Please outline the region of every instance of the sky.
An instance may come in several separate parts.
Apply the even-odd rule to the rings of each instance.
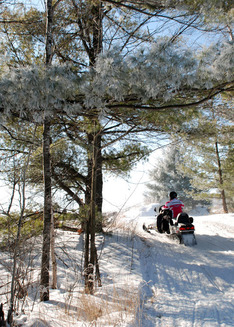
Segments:
[[[129,177],[116,177],[106,176],[104,177],[103,194],[103,212],[108,212],[119,211],[141,203],[144,204],[145,200],[143,195],[146,190],[146,184],[150,181],[149,176],[149,171],[153,169],[156,165],[157,159],[161,157],[162,149],[158,149],[153,152],[152,153],[147,161],[140,161],[132,171]],[[11,194],[11,189],[3,185],[2,181],[0,185],[1,196],[0,211],[2,205],[6,211],[8,206]],[[17,199],[14,206],[19,211],[19,204]],[[62,201],[63,198],[57,197],[56,201]],[[27,194],[30,195],[30,190],[27,186]],[[15,198],[18,199],[17,193]]]
[[[145,200],[143,194],[147,189],[146,184],[150,182],[149,175],[150,170],[154,169],[157,163],[157,159],[161,157],[162,153],[162,149],[158,149],[151,154],[147,162],[143,161],[139,162],[135,168],[132,171],[129,178],[124,179],[123,177],[114,177],[104,178],[103,197],[103,212],[112,211],[116,211],[136,205],[140,204],[144,204]]]

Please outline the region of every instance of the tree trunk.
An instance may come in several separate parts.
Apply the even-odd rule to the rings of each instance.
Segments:
[[[41,301],[49,301],[49,273],[50,251],[50,247],[51,225],[51,212],[52,208],[51,197],[51,173],[50,150],[50,120],[46,116],[44,121],[43,142],[43,147],[44,181],[44,217],[43,240],[42,256],[41,271],[41,286],[40,297]]]
[[[102,160],[101,145],[102,139],[100,131],[99,132],[97,136],[96,145],[98,149],[97,153],[97,157],[96,170],[97,168],[96,177],[96,201],[97,209],[100,214],[102,214],[103,195],[103,181],[102,164]],[[101,231],[100,228],[99,229],[97,225],[98,231]]]
[[[96,227],[96,183],[97,163],[97,154],[96,139],[96,135],[94,136],[93,149],[93,162],[92,173],[91,190],[91,194],[90,215],[90,235],[91,239],[90,244],[90,269],[93,269],[90,273],[90,277],[89,288],[90,293],[93,294],[94,284],[94,270],[96,255],[95,239]]]
[[[89,147],[92,148],[95,141],[95,146],[97,150],[96,153],[95,174],[95,201],[96,209],[100,217],[102,215],[103,193],[103,182],[102,163],[102,159],[101,146],[102,138],[100,129],[96,129],[96,135],[92,134],[88,134],[88,137]],[[88,173],[87,182],[88,180],[85,199],[85,203],[89,205],[91,204],[91,197],[93,169],[93,154],[88,160]],[[96,222],[96,232],[102,232],[102,222],[100,222],[102,221]],[[97,123],[95,123],[96,126],[98,123],[98,119],[97,118]]]
[[[91,10],[92,18],[92,30],[91,32],[93,36],[92,43],[92,48],[90,49],[89,56],[90,66],[94,65],[98,55],[102,52],[103,44],[103,30],[102,26],[103,14],[103,9],[102,2],[100,1],[96,1],[96,3],[92,6]]]
[[[95,236],[97,229],[96,210],[98,209],[97,204],[97,182],[99,179],[97,178],[98,168],[98,163],[100,163],[100,130],[95,127],[99,124],[95,118],[93,124],[94,126],[94,131],[92,135],[89,135],[89,140],[93,139],[92,140],[92,158],[89,163],[90,164],[89,168],[91,173],[90,180],[91,178],[90,187],[90,203],[89,201],[90,209],[90,214],[89,219],[87,223],[86,234],[85,261],[85,278],[86,292],[92,294],[93,294],[94,284],[96,278],[98,281],[98,285],[101,286],[101,281],[98,262],[97,253],[95,242]],[[94,273],[94,267],[96,267],[95,274]],[[102,175],[101,178],[102,181]]]
[[[84,268],[85,286],[85,292],[88,293],[89,291],[89,256],[90,240],[89,242],[90,234],[90,216],[87,222],[86,221],[85,232],[85,241],[84,258]]]
[[[95,247],[95,257],[96,273],[96,279],[98,282],[98,286],[101,287],[102,285],[101,281],[101,277],[99,268],[99,264],[98,259],[96,245]]]
[[[85,272],[85,291],[93,295],[95,278],[94,273],[94,268],[96,264],[96,274],[98,275],[99,285],[101,285],[95,242],[95,235],[97,226],[96,221],[96,209],[98,209],[101,214],[102,206],[102,189],[103,185],[102,176],[101,141],[101,135],[99,127],[98,115],[92,120],[93,128],[93,133],[88,134],[88,143],[90,146],[90,154],[88,157],[88,168],[87,187],[85,197],[85,201],[90,207],[90,214],[86,226],[85,256],[84,272]],[[90,13],[92,21],[90,33],[92,36],[92,44],[88,51],[90,67],[94,65],[98,55],[102,50],[102,20],[103,16],[102,1],[97,1],[92,3]],[[82,42],[86,43],[85,37]]]
[[[55,237],[54,220],[54,216],[52,211],[52,218],[51,235],[51,250],[52,268],[52,289],[57,289],[57,265],[55,253]]]
[[[44,217],[43,240],[41,268],[40,295],[41,301],[49,301],[49,273],[50,251],[51,225],[52,202],[51,191],[51,174],[50,141],[50,118],[44,112],[44,120],[43,143],[43,162],[44,184]],[[53,37],[52,31],[53,21],[53,13],[52,0],[47,0],[47,9],[46,32],[46,66],[51,65],[53,53],[52,49]]]
[[[52,0],[47,0],[47,10],[46,29],[46,55],[45,62],[46,66],[47,66],[51,65],[53,56],[53,31],[52,33],[53,25],[53,11]]]
[[[220,157],[219,153],[218,142],[216,142],[215,145],[216,154],[218,166],[219,181],[221,189],[221,194],[222,204],[224,212],[224,213],[228,213],[228,209],[226,200],[225,191],[223,188],[223,181],[222,170]]]
[[[95,231],[96,225],[96,182],[97,160],[96,134],[95,136],[94,134],[93,141],[92,166],[91,182],[90,191],[90,217],[88,227],[86,233],[87,233],[86,238],[86,243],[88,240],[89,234],[90,232],[90,243],[88,260],[86,263],[86,292],[93,294],[94,286],[94,268],[96,259],[95,244],[95,235],[96,229]],[[95,129],[96,124],[94,122],[94,131]]]
[[[93,137],[93,141],[95,145],[95,158],[96,162],[92,164],[95,170],[94,176],[95,178],[95,202],[97,209],[100,214],[102,213],[102,209],[103,195],[102,197],[103,189],[103,185],[102,162],[102,153],[101,155],[102,138],[100,129],[98,126],[100,127],[97,116],[97,124],[95,121],[95,134]],[[102,51],[103,44],[103,30],[102,26],[103,14],[102,1],[97,1],[95,5],[94,4],[92,8],[93,22],[92,29],[93,29],[92,33],[93,35],[92,50],[90,58],[90,64],[92,67],[95,63],[98,56]],[[92,176],[93,178],[93,173]]]
[[[5,320],[3,308],[3,304],[1,302],[0,309],[0,326],[6,326],[6,325],[5,322],[6,324]]]

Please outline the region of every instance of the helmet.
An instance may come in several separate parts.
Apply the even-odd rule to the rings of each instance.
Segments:
[[[171,200],[177,197],[177,193],[174,191],[170,192],[170,193],[169,197],[170,195],[170,200]]]

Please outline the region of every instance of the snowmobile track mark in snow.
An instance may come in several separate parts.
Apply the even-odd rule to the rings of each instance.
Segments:
[[[217,282],[215,282],[215,277],[212,273],[207,270],[203,264],[199,264],[200,267],[204,274],[212,285],[219,291],[223,293],[223,291],[221,287],[219,286]]]

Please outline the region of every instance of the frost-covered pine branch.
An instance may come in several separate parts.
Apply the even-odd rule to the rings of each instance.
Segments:
[[[111,104],[128,106],[135,102],[141,108],[152,106],[165,107],[165,103],[172,107],[176,100],[178,105],[186,105],[187,99],[194,100],[194,104],[202,101],[196,96],[206,92],[203,101],[224,90],[233,89],[233,66],[234,58],[233,43],[218,44],[197,55],[191,51],[183,48],[178,44],[171,44],[165,39],[161,39],[149,49],[142,49],[130,55],[125,57],[116,49],[99,56],[95,66],[88,71],[82,73],[76,72],[66,66],[45,68],[37,67],[20,68],[8,71],[0,78],[0,108],[7,116],[16,113],[20,116],[32,115],[35,121],[42,121],[43,113],[50,115],[60,112],[81,114],[90,109],[102,110],[108,108]],[[211,89],[213,93],[207,92]]]
[[[155,45],[150,50],[141,50],[125,59],[116,50],[101,56],[97,61],[95,73],[92,83],[88,88],[89,95],[98,96],[111,99],[118,101],[124,101],[128,95],[134,95],[145,104],[150,100],[158,100],[162,102],[171,101],[180,92],[191,90],[205,90],[213,88],[222,83],[231,83],[233,76],[233,64],[234,58],[233,43],[229,43],[213,46],[198,57],[194,55],[192,51],[186,49],[182,49],[179,45],[170,44],[163,40]]]
[[[22,117],[31,116],[34,121],[39,122],[43,121],[44,114],[49,116],[54,114],[56,111],[68,113],[78,112],[82,109],[80,103],[74,101],[78,91],[77,89],[79,76],[75,75],[69,67],[65,66],[38,67],[34,67],[30,67],[13,69],[6,71],[4,75],[1,76],[0,83],[0,105],[1,111],[8,116],[14,113]]]

